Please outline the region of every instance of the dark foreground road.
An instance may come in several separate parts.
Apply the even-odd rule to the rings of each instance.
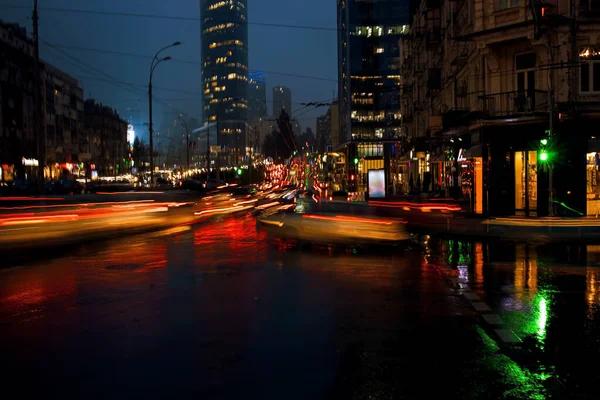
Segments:
[[[103,398],[295,399],[504,398],[545,398],[552,390],[545,377],[510,360],[478,324],[476,315],[463,300],[453,294],[436,264],[426,260],[422,248],[388,250],[298,249],[268,240],[255,232],[255,220],[244,217],[224,219],[215,224],[183,232],[163,232],[84,247],[54,260],[0,270],[0,349],[4,366],[3,392],[42,398],[80,399]]]

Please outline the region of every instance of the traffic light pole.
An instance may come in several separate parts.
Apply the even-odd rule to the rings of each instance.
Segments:
[[[553,218],[554,214],[553,177],[553,171],[552,162],[546,164],[548,169],[549,184],[548,207],[548,215]],[[554,112],[553,107],[554,102],[553,100],[552,89],[549,92],[549,133],[549,142],[552,147],[553,139],[553,116]]]

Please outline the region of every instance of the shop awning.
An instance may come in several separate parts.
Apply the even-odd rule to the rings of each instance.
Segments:
[[[440,154],[434,155],[430,157],[430,162],[445,162],[446,160],[446,155],[447,154],[444,153]]]
[[[468,159],[469,158],[482,157],[482,146],[483,145],[479,144],[471,147],[465,152],[463,156]]]

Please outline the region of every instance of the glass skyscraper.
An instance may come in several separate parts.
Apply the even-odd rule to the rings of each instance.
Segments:
[[[248,114],[248,47],[247,0],[200,0],[201,14],[201,33],[203,104],[203,118],[205,123],[227,121],[246,121]]]
[[[390,156],[394,153],[394,143],[400,136],[401,127],[400,104],[400,45],[403,35],[408,34],[409,12],[410,0],[337,0],[338,26],[338,48],[339,118],[341,142],[345,144],[345,151],[347,158],[348,187],[352,191],[365,191],[368,171],[372,169],[388,169]]]

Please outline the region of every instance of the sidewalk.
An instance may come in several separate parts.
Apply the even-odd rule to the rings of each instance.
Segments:
[[[420,201],[411,201],[391,199],[383,200],[372,200],[361,204],[370,210],[361,210],[360,203],[354,203],[348,209],[351,213],[374,212],[379,216],[386,217],[401,218],[407,221],[407,229],[412,232],[426,234],[440,234],[456,236],[493,238],[523,240],[570,240],[600,242],[600,218],[588,217],[571,218],[559,217],[511,217],[487,218],[465,212],[462,202],[453,202],[441,200],[424,199]],[[340,211],[339,206],[335,206]]]

